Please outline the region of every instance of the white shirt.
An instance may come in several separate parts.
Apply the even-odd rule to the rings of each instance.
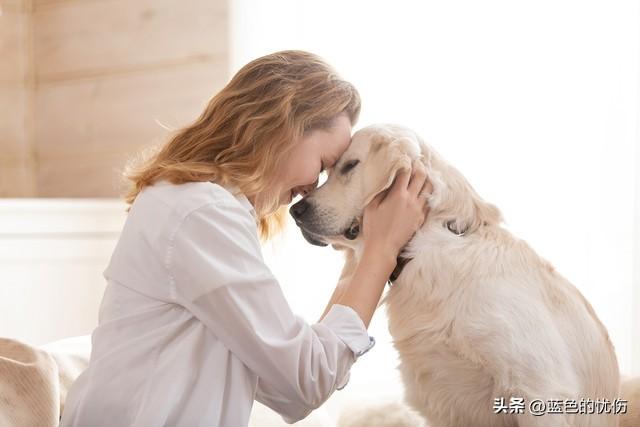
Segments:
[[[321,322],[311,325],[293,314],[277,281],[263,261],[253,208],[244,195],[235,195],[217,184],[202,182],[175,185],[162,181],[143,190],[135,200],[104,276],[107,284],[99,312],[99,324],[92,334],[92,352],[88,369],[79,376],[68,394],[61,426],[215,426],[234,427],[247,426],[253,401],[257,399],[281,414],[288,423],[302,419],[348,381],[349,369],[356,359],[374,344],[360,318],[351,308],[335,304]]]

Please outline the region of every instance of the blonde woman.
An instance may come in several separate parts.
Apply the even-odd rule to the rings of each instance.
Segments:
[[[330,169],[347,147],[361,105],[357,91],[317,56],[301,51],[283,51],[256,59],[243,67],[210,102],[196,122],[177,132],[167,144],[127,175],[132,184],[127,197],[130,207],[127,220],[104,276],[108,280],[99,315],[99,325],[92,334],[92,352],[89,367],[70,388],[61,426],[247,426],[254,398],[276,410],[290,423],[303,418],[346,383],[351,365],[373,345],[366,331],[398,253],[426,217],[424,198],[417,197],[425,183],[424,173],[401,174],[385,199],[378,198],[366,209],[362,235],[366,250],[351,281],[337,287],[320,322],[310,325],[292,313],[275,278],[262,259],[259,237],[268,238],[281,227],[286,206],[296,195],[315,189],[320,171]]]

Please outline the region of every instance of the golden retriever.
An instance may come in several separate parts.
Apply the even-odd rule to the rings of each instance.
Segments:
[[[305,238],[312,244],[333,246],[348,251],[342,279],[348,279],[362,250],[359,229],[364,208],[373,197],[391,186],[398,170],[424,166],[434,191],[424,196],[431,207],[426,221],[403,250],[401,257],[408,260],[384,297],[389,319],[389,328],[401,361],[400,368],[408,404],[422,415],[431,427],[474,426],[617,426],[619,420],[611,404],[619,398],[620,378],[615,352],[607,331],[581,293],[526,243],[501,226],[501,214],[497,207],[483,200],[461,174],[411,130],[394,125],[376,125],[355,132],[350,146],[329,173],[327,181],[291,208],[291,213]]]

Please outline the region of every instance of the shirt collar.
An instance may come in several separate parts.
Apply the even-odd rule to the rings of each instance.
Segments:
[[[238,191],[237,193],[234,193],[234,195],[239,202],[250,212],[253,217],[257,220],[257,215],[253,206],[249,201],[247,197],[242,193]]]
[[[251,213],[255,220],[257,220],[257,215],[255,210],[253,206],[245,195],[241,192],[239,188],[235,186],[230,185],[224,187],[228,191],[235,197],[244,208]]]

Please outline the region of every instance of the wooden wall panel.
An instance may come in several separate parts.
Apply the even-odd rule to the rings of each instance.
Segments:
[[[173,128],[178,128],[190,122],[197,117],[213,94],[224,84],[226,77],[220,70],[226,68],[226,61],[211,61],[164,68],[156,71],[107,76],[44,85],[39,88],[36,98],[36,144],[39,159],[38,188],[41,196],[52,197],[94,197],[117,196],[118,170],[122,169],[127,158],[146,146],[165,141],[169,132],[158,123]]]
[[[103,0],[99,1],[72,1],[37,4],[35,9],[37,73],[38,81],[44,81],[113,73],[124,70],[141,69],[191,61],[223,57],[227,55],[228,25],[226,1],[196,0],[185,2],[174,0]]]
[[[36,81],[34,142],[38,162],[36,182],[39,197],[115,197],[121,194],[119,172],[123,169],[127,159],[147,145],[164,141],[168,133],[158,122],[174,128],[181,127],[195,118],[213,94],[222,87],[228,78],[229,60],[228,11],[227,0],[197,0],[186,3],[178,0],[39,0],[34,5],[34,43]]]
[[[18,158],[5,162],[0,160],[0,198],[5,197],[30,197],[36,194],[36,187],[33,164],[28,158]]]
[[[32,11],[34,0],[4,0],[0,3],[0,7],[3,13],[28,12]]]
[[[15,159],[24,157],[28,151],[27,140],[27,136],[25,128],[28,123],[28,116],[27,118],[29,90],[25,84],[21,82],[12,84],[0,84],[0,162],[8,162]]]
[[[185,125],[198,115],[206,103],[227,81],[229,68],[229,34],[228,0],[135,0],[2,0],[0,20],[0,197],[115,197],[121,193],[119,173],[124,167],[127,159],[149,144],[164,142],[168,133],[159,123],[175,128]]]
[[[0,85],[15,84],[20,84],[24,83],[27,65],[27,56],[28,50],[26,44],[29,30],[28,23],[29,17],[28,13],[21,11],[18,7],[12,8],[3,5],[0,17],[0,59]]]
[[[121,177],[122,168],[126,162],[127,155],[121,153],[95,153],[84,158],[80,157],[68,158],[43,162],[38,169],[37,181],[36,183],[40,197],[62,197],[66,198],[87,197],[119,197],[123,195],[126,188]]]
[[[31,196],[36,195],[35,180],[35,167],[33,162],[32,129],[32,111],[34,88],[32,74],[31,29],[31,2],[27,0],[11,0],[0,3],[2,10],[0,18],[0,197]]]

